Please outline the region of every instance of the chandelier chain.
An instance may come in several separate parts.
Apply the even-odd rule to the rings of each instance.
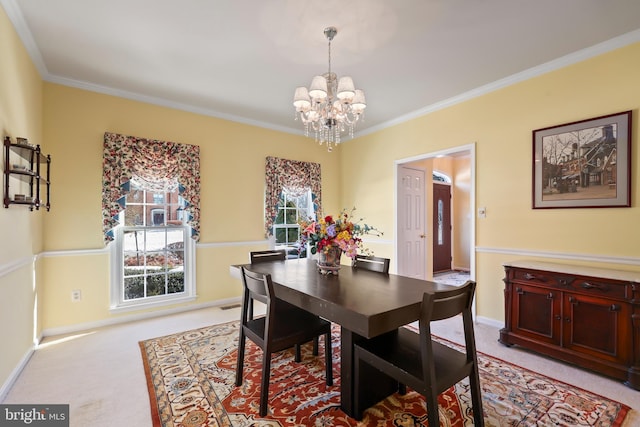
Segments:
[[[330,77],[331,73],[331,39],[329,39],[328,46],[328,74]]]

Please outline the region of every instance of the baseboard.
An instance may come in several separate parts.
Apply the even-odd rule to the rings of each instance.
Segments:
[[[83,323],[60,327],[44,329],[42,332],[43,337],[83,332],[88,330],[125,323],[170,315],[184,312],[213,307],[220,307],[239,303],[242,297],[235,297],[233,298],[223,299],[199,304],[195,304],[173,308],[136,314],[119,316],[114,318],[91,322]]]
[[[505,325],[504,322],[489,318],[482,316],[476,316],[475,319],[477,323],[486,324],[486,325],[500,329],[504,328]]]
[[[31,346],[27,352],[22,358],[20,362],[13,370],[7,379],[0,388],[0,402],[4,402],[4,401],[13,385],[16,381],[29,361],[31,357],[35,351],[35,346]]]

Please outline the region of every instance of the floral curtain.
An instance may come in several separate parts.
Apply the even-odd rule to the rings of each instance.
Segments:
[[[181,197],[185,199],[187,218],[186,223],[192,227],[192,239],[199,240],[200,232],[200,169],[199,146],[174,143],[128,136],[106,132],[104,136],[103,163],[102,202],[103,229],[105,242],[112,241],[114,237],[113,230],[118,224],[116,217],[125,207],[126,195],[129,191],[132,178],[149,190],[159,192],[179,190]]]
[[[281,193],[285,189],[293,195],[300,195],[306,191],[311,190],[314,207],[316,212],[321,210],[321,165],[317,163],[290,160],[273,157],[266,157],[265,178],[266,182],[265,205],[265,229],[267,238],[273,234],[273,225],[278,211],[277,206]]]

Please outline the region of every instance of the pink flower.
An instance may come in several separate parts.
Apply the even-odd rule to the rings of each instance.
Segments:
[[[316,223],[314,222],[312,222],[304,229],[303,234],[307,235],[314,234],[316,231]]]

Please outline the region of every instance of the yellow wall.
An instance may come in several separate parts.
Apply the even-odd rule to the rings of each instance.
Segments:
[[[38,329],[34,315],[40,284],[35,278],[40,269],[35,257],[42,249],[42,216],[47,215],[40,211],[29,211],[28,207],[14,205],[7,209],[0,207],[0,326],[0,341],[2,348],[0,352],[0,385],[16,374],[16,368],[25,361],[34,342],[34,329]],[[39,75],[2,8],[0,8],[0,58],[2,58],[0,76],[0,131],[3,141],[5,136],[11,136],[14,143],[16,137],[24,137],[34,144],[42,144],[46,151],[46,144],[42,138],[42,83]],[[4,168],[4,148],[2,153],[2,168]]]
[[[115,316],[109,313],[109,254],[103,250],[101,208],[102,153],[103,135],[105,131],[201,146],[201,238],[197,248],[197,304],[240,296],[239,280],[230,278],[228,265],[246,262],[249,251],[267,247],[248,243],[264,240],[263,215],[265,157],[272,156],[322,163],[323,203],[326,209],[338,209],[339,179],[338,156],[329,153],[307,138],[282,133],[214,118],[54,84],[46,83],[44,89],[44,125],[48,148],[52,156],[52,214],[45,216],[45,249],[52,256],[45,256],[46,304],[43,310],[43,327],[47,329],[100,321]],[[83,297],[81,302],[72,302],[70,297],[72,289],[80,289]]]
[[[472,231],[471,223],[474,219],[474,215],[471,211],[470,199],[471,197],[471,172],[470,157],[464,157],[462,158],[453,158],[453,213],[453,242],[452,246],[453,268],[469,270],[471,266],[470,261],[472,255],[470,251],[470,235]]]
[[[640,150],[635,149],[638,139],[638,108],[640,104],[640,88],[637,71],[640,67],[640,42],[502,89],[358,139],[341,146],[343,187],[343,201],[355,197],[360,210],[386,231],[385,238],[393,239],[393,209],[389,204],[393,199],[394,161],[474,143],[476,147],[476,206],[487,207],[486,219],[476,219],[476,278],[478,282],[477,301],[478,315],[498,321],[504,320],[502,263],[516,259],[545,257],[556,262],[587,263],[636,271],[640,270],[640,261],[637,243],[640,239],[638,198],[640,194],[637,166],[640,162]],[[533,210],[531,206],[532,170],[532,130],[618,112],[633,110],[632,189],[632,208],[568,209]],[[377,189],[376,194],[362,195],[346,188],[363,189],[373,183]]]

